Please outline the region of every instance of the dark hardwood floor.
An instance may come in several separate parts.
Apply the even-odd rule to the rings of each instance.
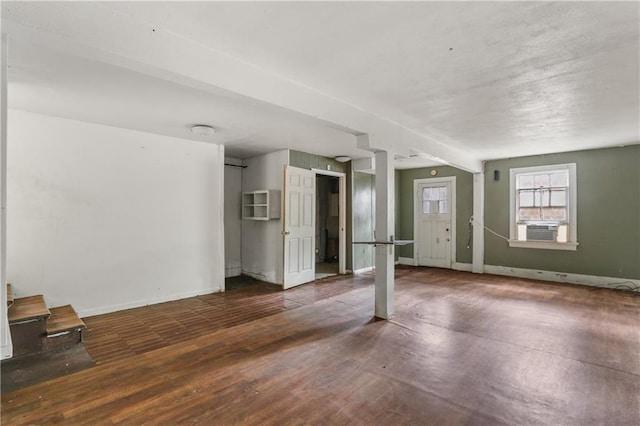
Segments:
[[[92,317],[84,318],[87,329],[84,336],[84,341],[88,352],[97,364],[116,361],[205,335],[214,331],[254,321],[286,310],[293,309],[369,285],[371,281],[370,277],[360,277],[353,279],[341,280],[340,286],[326,279],[283,292],[280,286],[265,283],[246,276],[230,278],[226,280],[226,292],[201,296],[153,305]]]
[[[640,298],[632,293],[426,268],[401,268],[396,272],[396,316],[390,321],[373,320],[373,276],[330,279],[283,292],[262,284],[250,285],[241,283],[224,294],[206,296],[87,319],[87,350],[101,362],[96,367],[2,395],[2,424],[331,424],[443,424],[640,425]],[[127,338],[126,325],[133,317],[141,329],[156,331],[148,340],[141,331]]]

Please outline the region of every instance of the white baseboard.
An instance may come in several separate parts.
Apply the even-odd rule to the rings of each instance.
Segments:
[[[0,359],[7,359],[13,357],[13,345],[12,343],[10,329],[8,321],[8,317],[4,317],[1,326],[3,328],[2,332],[3,336],[6,340],[0,348]],[[2,286],[2,291],[6,291],[6,286]],[[6,315],[6,311],[2,313]]]
[[[0,359],[7,359],[12,358],[13,354],[13,348],[12,343],[10,340],[7,345],[1,347],[1,354]]]
[[[374,268],[372,265],[371,267],[367,267],[359,269],[353,271],[354,276],[355,275],[363,273],[370,272],[374,270]]]
[[[453,262],[451,269],[460,271],[471,272],[472,270],[472,264],[466,263]],[[404,265],[413,266],[417,266],[417,262],[414,258],[400,257],[399,260],[399,264]]]
[[[468,263],[453,262],[452,269],[459,271],[470,272],[472,272],[472,264]]]
[[[614,288],[622,286],[625,284],[634,285],[640,287],[640,280],[636,279],[620,278],[595,276],[560,272],[528,269],[489,265],[484,265],[484,272],[490,274],[509,276],[547,281],[586,285],[591,286],[609,288]]]
[[[90,316],[98,315],[134,308],[177,300],[208,294],[216,293],[220,292],[220,288],[216,289],[204,289],[181,293],[177,293],[160,297],[141,300],[126,303],[87,309],[79,309],[77,312],[78,316],[82,318]]]

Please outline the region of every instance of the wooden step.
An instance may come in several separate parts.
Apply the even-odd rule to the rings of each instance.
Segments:
[[[14,299],[14,303],[8,311],[9,325],[22,322],[37,320],[47,319],[51,314],[45,303],[43,295],[36,295],[27,297],[19,298]]]
[[[47,335],[50,336],[72,330],[83,329],[86,327],[84,322],[79,317],[71,305],[67,305],[50,309],[51,315],[47,322],[47,328],[46,326]]]
[[[43,340],[43,351],[58,350],[64,348],[70,348],[82,342],[82,332],[85,327],[84,323],[70,305],[58,307],[51,309],[51,316],[47,321],[46,336]]]
[[[14,302],[14,298],[13,294],[12,285],[9,283],[7,283],[7,306],[10,307],[12,306]]]
[[[46,334],[46,326],[47,320],[50,316],[50,312],[45,303],[42,295],[32,296],[14,299],[14,304],[8,310],[8,316],[13,348],[13,355],[16,357],[41,352],[43,348],[43,340]]]

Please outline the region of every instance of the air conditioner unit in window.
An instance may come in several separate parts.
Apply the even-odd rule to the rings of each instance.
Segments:
[[[555,242],[557,237],[558,225],[538,225],[528,224],[526,231],[526,241],[548,241]]]

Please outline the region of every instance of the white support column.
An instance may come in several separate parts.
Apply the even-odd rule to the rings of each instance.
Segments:
[[[473,231],[472,264],[472,273],[484,273],[484,172],[473,174]]]
[[[376,166],[375,180],[376,196],[375,241],[394,241],[395,217],[394,179],[395,175],[393,165],[393,153],[385,151],[375,152]],[[375,253],[375,316],[384,319],[390,319],[394,312],[394,244],[381,244],[376,246]]]
[[[6,271],[6,210],[7,168],[7,68],[8,48],[7,35],[3,33],[1,37],[0,64],[0,335],[1,359],[12,357],[12,345],[8,322],[7,312]]]

